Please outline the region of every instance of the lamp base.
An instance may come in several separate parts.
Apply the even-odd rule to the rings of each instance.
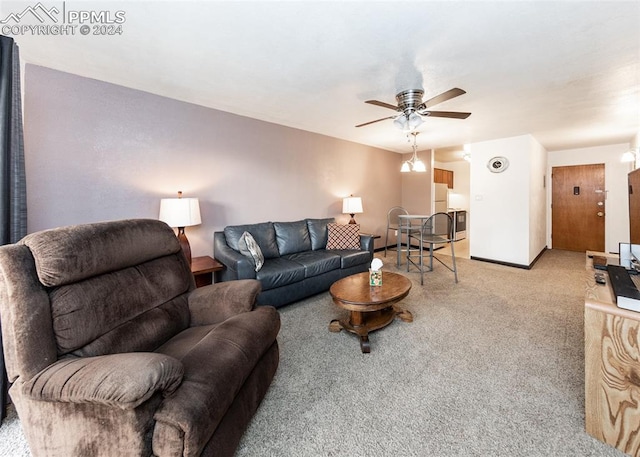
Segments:
[[[189,265],[191,265],[192,258],[190,246],[189,242],[185,234],[184,227],[178,227],[178,232],[177,237],[181,248],[186,258]]]
[[[351,218],[349,222],[347,223],[350,224],[357,224],[357,223],[354,217],[355,213],[351,214],[350,213]]]

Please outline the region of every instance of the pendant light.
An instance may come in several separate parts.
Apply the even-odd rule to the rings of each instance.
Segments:
[[[400,171],[404,173],[412,171],[417,172],[426,172],[426,166],[423,161],[418,158],[417,153],[417,147],[416,138],[419,132],[412,132],[410,133],[413,137],[413,145],[412,143],[413,154],[411,158],[403,163]],[[409,137],[407,136],[408,141],[410,141]]]

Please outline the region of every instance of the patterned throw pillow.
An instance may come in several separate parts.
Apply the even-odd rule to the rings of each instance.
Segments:
[[[253,237],[249,232],[245,231],[241,236],[238,242],[238,246],[240,253],[246,256],[251,260],[255,267],[255,271],[258,272],[262,267],[264,263],[264,257],[262,252],[259,246]]]
[[[360,249],[360,238],[359,236],[360,224],[353,224],[341,225],[334,223],[327,224],[328,233],[328,237],[326,249],[328,250],[351,249]]]

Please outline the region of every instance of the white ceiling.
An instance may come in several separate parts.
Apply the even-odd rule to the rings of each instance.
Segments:
[[[42,2],[44,6],[87,11],[125,11],[121,36],[80,36],[15,35],[23,63],[37,64],[237,114],[399,152],[412,151],[404,134],[389,120],[356,129],[354,125],[395,114],[391,110],[363,103],[370,98],[395,104],[395,94],[404,89],[424,88],[426,99],[456,86],[468,92],[431,109],[473,112],[467,120],[429,118],[419,128],[419,149],[438,148],[455,152],[461,144],[531,133],[548,151],[629,142],[640,129],[640,2],[596,1],[498,2],[461,1],[365,2],[247,2],[117,1],[68,2]],[[0,6],[0,21],[36,3],[3,1]]]

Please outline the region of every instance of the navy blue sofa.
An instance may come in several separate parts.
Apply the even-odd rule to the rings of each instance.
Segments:
[[[279,307],[325,291],[337,280],[353,274],[368,271],[374,253],[373,238],[369,235],[360,235],[360,249],[326,250],[328,234],[327,224],[335,222],[334,218],[323,219],[308,219],[292,222],[268,222],[245,225],[227,226],[223,231],[214,232],[214,257],[226,267],[216,274],[216,281],[228,281],[242,279],[256,279],[261,282],[262,290],[257,299],[258,304]],[[246,256],[240,253],[238,242],[245,230],[251,234],[259,246],[265,258],[263,267],[256,272],[253,262]]]

